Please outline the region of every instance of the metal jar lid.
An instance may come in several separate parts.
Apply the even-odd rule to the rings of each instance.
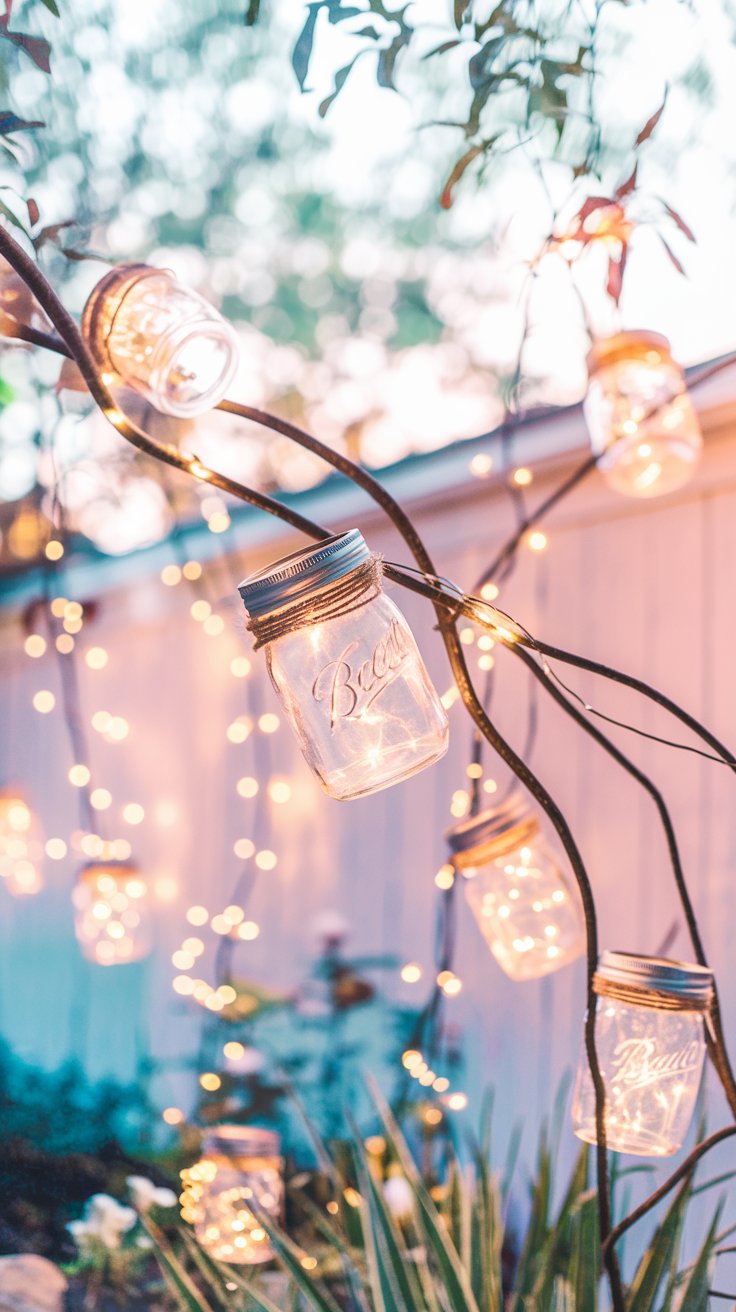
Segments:
[[[473,864],[471,857],[479,862],[511,850],[532,838],[538,829],[537,821],[530,811],[523,795],[515,791],[505,802],[462,821],[445,833],[451,857],[456,859],[458,865]]]
[[[702,966],[668,959],[614,951],[605,951],[600,957],[595,979],[601,981],[605,992],[605,983],[632,988],[642,993],[642,1003],[646,1005],[646,993],[665,995],[683,1002],[692,1002],[697,1009],[706,1009],[712,1000],[714,977],[710,970]]]
[[[230,1124],[221,1124],[205,1130],[202,1140],[202,1152],[227,1157],[278,1157],[280,1153],[281,1141],[278,1133],[261,1126]]]
[[[361,564],[371,559],[371,552],[359,529],[352,529],[342,534],[328,538],[314,547],[305,548],[291,554],[244,580],[239,584],[238,589],[250,618],[257,619],[292,604],[303,601],[344,576]]]
[[[663,335],[646,330],[626,330],[595,342],[587,355],[586,362],[589,378],[598,371],[622,360],[641,360],[654,364],[663,362],[674,364],[668,339]]]

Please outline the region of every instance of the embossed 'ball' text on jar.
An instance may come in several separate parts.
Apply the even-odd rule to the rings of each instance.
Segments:
[[[289,556],[239,584],[256,648],[264,646],[269,674],[308,763],[329,795],[339,799],[357,798],[404,780],[445,755],[448,739],[448,721],[404,616],[382,590],[380,563],[356,528]]]
[[[608,1149],[645,1156],[667,1156],[676,1152],[686,1138],[699,1090],[705,1053],[705,1031],[713,995],[713,974],[704,967],[670,960],[609,951],[602,954],[593,982],[597,998],[596,1021],[596,1047],[606,1094],[605,1130]],[[576,1136],[590,1143],[597,1143],[594,1087],[583,1046],[573,1101],[573,1123]]]
[[[259,1218],[260,1213],[279,1221],[283,1208],[283,1161],[280,1155],[280,1139],[277,1133],[261,1127],[228,1124],[214,1127],[203,1135],[201,1158],[191,1167],[181,1172],[183,1191],[181,1198],[183,1219],[193,1224],[198,1240],[213,1257],[229,1264],[256,1264],[270,1260],[274,1255],[268,1235]]]

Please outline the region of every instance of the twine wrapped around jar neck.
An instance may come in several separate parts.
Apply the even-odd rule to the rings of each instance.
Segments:
[[[257,616],[248,615],[247,627],[254,637],[254,650],[300,629],[307,628],[347,615],[363,607],[381,593],[382,566],[380,557],[373,555],[368,560],[361,563],[340,578],[302,600],[288,604],[269,614]]]
[[[629,1005],[642,1006],[652,1009],[679,1012],[688,1012],[709,1013],[711,1005],[711,996],[678,995],[670,992],[629,983],[617,982],[596,973],[593,980],[595,994]]]

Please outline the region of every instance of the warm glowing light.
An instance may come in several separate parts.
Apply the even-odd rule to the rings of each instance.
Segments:
[[[56,649],[63,655],[69,654],[74,650],[75,644],[75,639],[69,634],[65,633],[57,636],[55,643]]]
[[[185,1119],[183,1111],[177,1107],[168,1107],[162,1112],[162,1117],[165,1123],[173,1126],[181,1124]]]
[[[460,641],[465,645],[472,645],[475,640],[475,630],[471,627],[463,627],[459,633]]]
[[[412,1070],[422,1064],[423,1060],[421,1053],[417,1050],[409,1049],[402,1054],[402,1063],[407,1070]]]
[[[356,1208],[360,1207],[362,1201],[361,1196],[355,1189],[349,1186],[343,1192],[343,1196],[349,1207]]]
[[[226,732],[226,736],[231,743],[238,744],[244,742],[248,737],[252,730],[252,722],[249,717],[243,715],[238,717],[235,721],[231,723]]]
[[[460,818],[466,814],[470,803],[470,798],[467,792],[463,790],[456,790],[452,796],[450,811],[453,817]]]
[[[217,991],[221,1001],[225,1005],[229,1005],[236,1000],[237,994],[235,989],[230,985],[221,985]]]
[[[32,701],[33,706],[39,713],[46,714],[53,710],[56,700],[54,694],[47,690],[40,690],[34,694]]]
[[[59,540],[50,539],[45,548],[45,555],[49,560],[54,561],[61,559],[64,554],[64,546]]]
[[[209,602],[204,599],[198,599],[190,606],[190,613],[193,619],[199,622],[203,622],[211,613],[212,608]]]
[[[181,581],[182,573],[180,567],[174,564],[169,564],[162,568],[160,576],[161,580],[166,586],[171,587],[175,586]]]
[[[105,667],[108,663],[109,657],[107,651],[98,645],[89,649],[85,654],[85,662],[90,669],[99,670]]]
[[[264,871],[269,871],[275,868],[277,864],[277,857],[275,853],[267,849],[263,849],[255,854],[255,863],[258,868]]]
[[[498,785],[494,779],[488,779],[484,780],[483,787],[484,792],[491,794],[495,793],[497,791]]]
[[[474,779],[481,779],[483,772],[483,767],[477,763],[470,763],[466,768],[466,773],[469,778]]]
[[[221,1086],[221,1079],[215,1072],[206,1072],[199,1076],[199,1082],[202,1088],[209,1092],[217,1091]]]
[[[427,1124],[434,1125],[441,1123],[442,1119],[442,1113],[439,1108],[429,1107],[424,1111],[424,1119]]]
[[[403,966],[400,973],[403,981],[409,983],[416,983],[421,979],[423,974],[421,966],[417,963],[411,962]]]
[[[105,810],[109,808],[112,802],[112,796],[108,789],[102,788],[95,788],[90,795],[90,803],[95,810]]]
[[[245,776],[237,781],[236,788],[238,795],[246,799],[254,797],[259,792],[259,783],[253,776]]]
[[[68,773],[69,782],[76,787],[85,787],[89,782],[91,777],[91,773],[88,767],[83,764],[75,764],[70,769]]]
[[[237,1060],[243,1057],[245,1053],[245,1048],[242,1043],[235,1041],[229,1041],[224,1044],[223,1051],[224,1056],[230,1060]]]
[[[478,660],[478,666],[481,671],[487,672],[494,668],[495,662],[493,656],[485,652]]]
[[[68,601],[65,597],[57,597],[52,600],[50,604],[50,610],[53,616],[57,618],[63,618]]]
[[[138,825],[143,821],[145,814],[143,806],[138,803],[128,803],[123,807],[122,816],[125,822],[131,825]]]
[[[247,920],[238,926],[237,934],[240,939],[247,941],[251,941],[257,938],[260,933],[260,927],[255,921]]]
[[[186,913],[186,919],[188,923],[194,926],[200,926],[205,924],[209,918],[209,914],[205,907],[198,905],[194,905],[189,907]]]
[[[43,656],[47,648],[46,640],[40,634],[31,634],[26,639],[24,645],[24,650],[28,656],[35,659]]]
[[[453,1111],[462,1111],[468,1106],[468,1099],[466,1094],[461,1092],[455,1092],[447,1096],[445,1100],[446,1106]]]
[[[531,470],[526,467],[519,467],[512,473],[512,481],[515,486],[520,487],[527,487],[533,482],[533,475]]]
[[[272,801],[277,804],[285,804],[290,800],[292,793],[291,785],[286,780],[273,780],[269,783],[268,790],[269,796]]]
[[[110,721],[106,735],[109,741],[114,742],[122,741],[129,736],[130,728],[128,722],[124,717],[118,716],[113,716]]]
[[[243,678],[249,674],[251,669],[251,662],[245,657],[240,656],[234,658],[230,664],[230,671],[234,677]]]
[[[212,533],[217,534],[225,532],[230,526],[231,521],[228,513],[223,511],[218,511],[209,516],[207,523],[209,529]]]
[[[226,907],[222,913],[225,920],[232,925],[236,925],[242,922],[245,914],[243,910],[240,906],[234,904]]]
[[[59,838],[50,838],[45,845],[45,851],[47,856],[53,860],[61,860],[67,855],[67,845],[65,841]]]
[[[182,944],[182,950],[195,957],[204,953],[204,943],[200,938],[194,937],[187,937]]]
[[[433,1087],[437,1093],[444,1093],[449,1087],[449,1080],[445,1077],[438,1077],[434,1080]]]
[[[234,853],[239,859],[246,860],[250,858],[256,851],[255,845],[250,839],[244,838],[240,838],[234,844]]]
[[[442,890],[447,890],[452,887],[455,877],[454,869],[450,864],[445,864],[440,868],[435,876],[435,885]]]
[[[220,615],[211,615],[204,621],[203,630],[207,636],[219,636],[225,630],[225,621]]]
[[[172,982],[172,986],[175,992],[182,996],[191,996],[194,991],[194,982],[188,975],[177,975]]]
[[[228,935],[231,933],[233,926],[223,915],[219,914],[213,917],[210,922],[211,929],[218,935]]]
[[[105,966],[123,965],[146,956],[151,947],[151,926],[148,887],[135,866],[127,862],[110,862],[102,860],[83,867],[72,896],[75,909],[75,933],[84,957]]]
[[[182,569],[183,576],[189,581],[196,581],[202,576],[202,565],[197,561],[192,560],[185,563]]]
[[[266,734],[272,734],[278,730],[280,723],[279,717],[273,713],[264,713],[259,717],[258,726],[261,731]]]
[[[84,855],[92,858],[101,856],[104,848],[104,843],[101,837],[93,833],[88,833],[83,836],[80,843],[80,848]]]
[[[548,539],[545,533],[540,530],[535,530],[528,535],[527,540],[528,545],[531,550],[539,553],[547,549],[548,543]]]
[[[440,700],[443,707],[447,712],[460,698],[460,694],[456,685],[452,685],[446,692],[442,694]]]
[[[480,591],[480,595],[482,599],[488,602],[493,602],[499,597],[499,588],[495,583],[487,582],[482,587]]]
[[[176,969],[180,971],[186,971],[191,969],[195,963],[195,959],[193,955],[180,949],[173,953],[171,960]]]
[[[478,453],[470,461],[469,468],[472,475],[479,478],[487,477],[493,469],[493,461],[490,455],[483,453]]]

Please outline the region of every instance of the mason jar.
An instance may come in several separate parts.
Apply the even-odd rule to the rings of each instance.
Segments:
[[[201,1159],[191,1167],[181,1172],[183,1187],[181,1216],[194,1225],[196,1237],[213,1258],[232,1264],[256,1264],[270,1260],[274,1254],[268,1236],[251,1207],[276,1220],[280,1219],[283,1206],[283,1165],[278,1134],[264,1128],[232,1124],[217,1126],[203,1134]]]
[[[646,1156],[668,1156],[679,1150],[686,1136],[697,1098],[705,1054],[705,1025],[713,996],[713,974],[704,967],[670,960],[609,951],[602,954],[593,980],[596,994],[596,1049],[606,1092],[605,1126],[607,1147],[617,1151]],[[576,1081],[572,1112],[575,1135],[592,1144],[597,1143],[594,1088],[583,1045]]]
[[[579,892],[541,833],[538,820],[520,793],[515,793],[507,801],[461,822],[446,833],[450,861],[463,879],[466,898],[480,930],[499,965],[514,980],[533,979],[557,970],[585,953],[585,933]]]
[[[239,587],[257,649],[264,646],[268,671],[307,762],[327,792],[337,799],[351,799],[372,793],[407,778],[444,756],[448,744],[447,716],[432,685],[406,620],[382,589],[380,563],[356,528],[294,553],[243,581]]]
[[[75,933],[83,956],[99,965],[108,966],[126,964],[146,957],[152,948],[152,930],[149,888],[138,867],[131,861],[90,861],[81,869],[72,896],[75,913]]]
[[[145,397],[157,411],[183,419],[204,413],[222,400],[237,368],[238,342],[232,327],[202,296],[181,284],[171,271],[140,264],[115,267],[93,290],[83,311],[82,330],[98,364],[131,389]]]
[[[702,437],[697,416],[687,391],[682,370],[672,357],[668,339],[652,332],[625,331],[595,343],[588,357],[589,385],[583,406],[594,454],[599,455],[598,466],[611,487],[628,496],[651,497],[675,490],[689,480],[701,455]]]

